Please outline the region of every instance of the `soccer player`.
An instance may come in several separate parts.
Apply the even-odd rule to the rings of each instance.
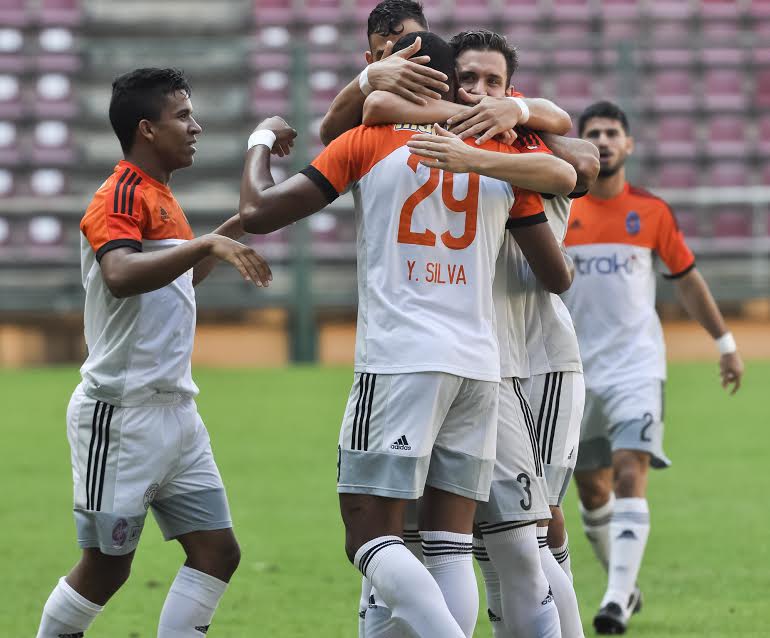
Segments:
[[[579,135],[599,147],[601,168],[598,179],[586,197],[575,201],[565,243],[577,269],[574,284],[564,297],[576,327],[585,374],[586,399],[575,475],[585,532],[599,560],[608,571],[608,586],[593,624],[599,634],[624,634],[630,617],[641,601],[636,583],[650,528],[646,490],[649,467],[664,468],[671,464],[663,449],[663,385],[666,377],[665,354],[661,325],[655,310],[655,257],[663,261],[688,313],[717,341],[723,387],[732,386],[732,394],[739,388],[744,367],[734,341],[666,202],[626,182],[624,164],[634,147],[626,115],[618,106],[606,101],[590,105],[579,118]]]
[[[240,558],[224,488],[212,453],[209,436],[193,402],[198,389],[192,380],[190,366],[196,315],[194,285],[204,279],[219,259],[233,265],[245,279],[266,287],[271,277],[268,266],[253,250],[233,240],[244,233],[236,215],[211,234],[196,238],[168,185],[172,172],[192,165],[196,139],[202,130],[194,118],[188,82],[178,70],[145,68],[122,75],[114,81],[109,117],[125,156],[95,194],[81,222],[81,260],[85,292],[85,329],[88,357],[81,370],[82,379],[68,405],[67,421],[74,485],[74,514],[82,558],[67,576],[60,579],[44,607],[38,638],[82,637],[100,610],[127,579],[147,512],[151,508],[166,539],[177,539],[188,557],[171,586],[159,620],[158,638],[190,638],[204,636]],[[103,632],[111,636],[122,633],[115,628]]]
[[[564,636],[582,636],[579,612],[566,558],[568,550],[560,506],[574,466],[583,402],[582,370],[575,333],[569,315],[560,299],[534,275],[517,243],[508,238],[503,250],[496,270],[499,281],[502,273],[516,272],[501,289],[498,318],[504,379],[527,388],[535,417],[532,430],[538,441],[550,508],[553,517],[551,526],[544,520],[538,530],[543,568],[553,590]],[[503,37],[486,30],[460,33],[452,39],[460,84],[467,99],[475,97],[476,107],[457,109],[430,101],[427,107],[417,107],[387,94],[372,94],[365,105],[365,120],[409,116],[419,122],[451,115],[465,137],[477,133],[484,136],[500,132],[517,123],[517,105],[504,97],[514,95],[510,82],[517,58]],[[526,610],[540,609],[540,600],[527,600],[526,594],[538,589],[522,576],[522,569],[504,565],[495,571],[481,540],[476,539],[476,554],[485,577],[495,635],[505,635],[498,571],[525,590],[525,595],[517,594],[513,599]],[[598,173],[598,154],[586,141],[547,136],[559,153],[576,167],[579,178],[578,192],[585,192]],[[506,385],[502,385],[496,473],[533,477],[521,455],[523,444],[512,435],[506,441],[505,415],[515,412],[503,409]],[[429,143],[443,170],[484,170],[489,163],[473,159],[471,149],[445,138]],[[552,228],[559,240],[563,239],[570,208],[570,197],[547,197],[546,210]],[[533,522],[537,509],[523,493],[508,501],[527,504],[528,509],[508,510],[505,515],[509,523]],[[543,152],[539,138],[523,131],[517,145],[523,152]],[[496,495],[511,487],[493,482],[490,506],[480,505],[480,513],[492,507]],[[511,615],[520,621],[526,615],[519,609]],[[552,540],[550,552],[545,540],[546,532]],[[498,561],[511,558],[510,549]],[[561,558],[562,572],[554,557]],[[483,538],[498,541],[490,533]],[[501,513],[493,511],[489,515],[499,517]],[[541,571],[533,567],[535,577]]]
[[[454,175],[424,164],[406,147],[417,127],[409,124],[356,128],[339,137],[302,173],[275,187],[269,173],[269,128],[280,129],[282,122],[266,121],[256,130],[243,175],[240,210],[246,230],[267,233],[319,210],[352,184],[357,207],[359,306],[355,379],[340,433],[337,481],[349,558],[371,582],[398,621],[417,636],[471,636],[479,607],[471,557],[473,516],[477,500],[486,500],[493,466],[499,362],[492,295],[494,265],[507,223],[522,228],[530,239],[529,247],[545,244],[545,250],[531,259],[561,260],[563,279],[570,278],[556,241],[544,223],[540,197],[507,183],[472,174]],[[521,155],[509,147],[492,141],[490,147],[498,150],[509,181],[515,183],[518,169],[527,187],[568,193],[574,186],[575,172],[567,163],[547,155]],[[417,499],[423,491],[422,538],[427,570],[402,543],[404,501]],[[405,37],[397,44],[404,47],[421,38],[421,54],[431,56],[431,66],[453,77],[454,56],[450,47],[436,35],[423,32]]]

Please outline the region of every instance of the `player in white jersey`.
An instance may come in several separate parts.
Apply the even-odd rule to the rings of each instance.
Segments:
[[[275,187],[270,176],[267,149],[250,150],[242,184],[241,213],[245,229],[268,232],[317,211],[352,184],[356,203],[359,285],[359,311],[356,354],[356,377],[343,421],[339,444],[338,481],[348,557],[370,580],[395,617],[419,636],[470,636],[476,619],[475,582],[470,561],[455,558],[461,551],[470,559],[472,519],[477,500],[487,500],[493,464],[499,363],[492,296],[494,266],[510,211],[513,225],[530,225],[542,219],[540,198],[503,182],[477,175],[445,173],[410,151],[407,145],[418,128],[410,124],[356,128],[337,138],[304,172]],[[491,142],[513,182],[519,166],[527,186],[565,191],[574,186],[574,169],[553,157],[528,156],[540,164],[528,163],[510,147]],[[401,537],[405,499],[415,500],[423,491],[423,552],[436,558],[429,571],[404,547]],[[432,33],[420,33],[421,53],[430,55],[432,66],[452,76],[454,58],[449,46]],[[543,236],[559,259],[558,246],[547,229],[531,233]],[[255,144],[269,143],[263,130],[256,131]],[[405,47],[417,39],[414,33],[398,43]],[[440,560],[447,549],[453,554],[451,562]]]
[[[191,378],[190,363],[195,325],[194,285],[206,277],[218,259],[229,262],[256,285],[267,285],[271,274],[265,262],[251,249],[233,240],[244,233],[236,216],[212,233],[196,239],[167,184],[173,171],[192,165],[196,138],[202,130],[192,116],[189,85],[181,73],[173,69],[139,69],[115,79],[109,117],[126,156],[96,193],[81,222],[81,265],[86,298],[84,314],[88,358],[81,369],[82,381],[70,399],[66,418],[74,484],[74,514],[82,558],[66,577],[62,577],[45,604],[37,638],[82,637],[108,600],[126,581],[147,513],[150,507],[166,539],[178,539],[188,557],[169,590],[159,621],[158,638],[203,637],[240,558],[224,488],[212,454],[209,438],[193,401],[198,389]],[[126,628],[103,629],[104,636],[125,634]]]
[[[576,476],[586,534],[602,564],[608,569],[608,586],[593,624],[600,634],[624,634],[631,614],[639,606],[640,596],[636,583],[650,527],[646,491],[648,467],[663,468],[671,464],[663,449],[662,385],[665,379],[665,351],[661,325],[655,310],[655,274],[653,260],[659,257],[667,268],[688,313],[701,324],[717,342],[723,386],[738,390],[744,367],[722,317],[666,202],[625,182],[624,162],[633,149],[626,114],[613,103],[601,102],[590,106],[579,118],[580,136],[594,143],[600,151],[600,176],[586,197],[575,201],[565,243],[576,267],[575,284],[564,297],[575,323],[585,372],[586,398]]]

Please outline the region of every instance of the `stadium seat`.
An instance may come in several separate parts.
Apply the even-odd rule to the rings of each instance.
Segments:
[[[603,22],[603,35],[605,42],[614,44],[617,43],[630,42],[639,37],[639,25],[635,22],[627,20],[618,20],[614,19]],[[602,46],[603,52],[608,52],[611,50]],[[613,48],[612,52],[617,52]]]
[[[314,113],[322,113],[326,111],[333,100],[339,92],[344,87],[344,81],[339,74],[329,69],[320,69],[310,73],[309,83],[311,94],[311,108]]]
[[[64,122],[58,121],[41,121],[36,125],[33,138],[32,157],[33,162],[43,165],[54,165],[69,164],[73,162],[75,157],[70,130]]]
[[[290,81],[289,76],[285,71],[270,70],[257,74],[252,87],[252,112],[258,115],[287,112],[290,104]]]
[[[11,74],[0,74],[0,118],[7,119],[17,119],[21,117],[22,113],[21,90],[20,81],[18,76]]]
[[[558,47],[553,50],[553,62],[557,68],[569,68],[584,69],[586,73],[590,73],[593,62],[593,51],[589,49],[565,48]]]
[[[713,221],[713,233],[714,237],[741,237],[746,238],[752,236],[752,212],[750,207],[730,207],[729,211],[720,209],[716,214]]]
[[[706,68],[723,67],[740,67],[745,61],[746,55],[743,49],[735,47],[721,46],[722,47],[706,46],[700,52],[700,56]]]
[[[38,12],[38,16],[41,23],[45,25],[76,25],[80,23],[82,19],[81,9],[79,0],[41,0]]]
[[[639,16],[639,4],[638,0],[602,0],[602,2],[598,3],[605,18],[613,20],[635,18]]]
[[[44,196],[51,197],[62,194],[66,189],[66,181],[64,173],[61,170],[52,168],[36,169],[30,176],[30,187],[33,194],[40,196]]]
[[[543,1],[533,0],[504,0],[502,9],[504,17],[511,21],[519,21],[536,22],[541,16],[545,7]]]
[[[750,172],[747,164],[741,161],[729,160],[716,160],[708,170],[704,172],[702,180],[704,186],[717,187],[734,187],[745,186],[749,184],[749,176]]]
[[[76,114],[77,110],[73,95],[71,79],[66,75],[59,73],[47,73],[39,77],[36,83],[34,105],[34,110],[38,117],[65,118],[71,118]]]
[[[665,45],[673,47],[679,46],[680,47],[692,39],[692,31],[691,22],[686,20],[662,20],[650,26],[650,36],[655,46]]]
[[[739,17],[742,11],[742,3],[738,0],[702,0],[700,8],[702,17],[706,19],[729,19]]]
[[[24,44],[24,34],[19,28],[0,28],[0,73],[4,72],[9,73],[21,73],[26,69],[27,63],[27,58],[24,54],[23,50]]]
[[[554,80],[554,90],[556,102],[565,109],[569,111],[581,111],[592,99],[592,78],[584,74],[569,73],[557,75]]]
[[[770,0],[749,0],[749,14],[755,18],[765,18],[770,17]]]
[[[592,3],[588,0],[560,0],[553,3],[553,13],[554,19],[558,22],[587,22],[593,17],[594,13]]]
[[[292,0],[255,0],[254,5],[254,17],[257,24],[261,26],[270,25],[286,25],[290,24],[296,19],[292,7]]]
[[[718,110],[740,110],[745,108],[746,102],[744,91],[742,74],[734,70],[722,69],[706,69],[704,83],[704,102],[707,108]]]
[[[734,46],[739,43],[742,33],[742,26],[735,17],[729,16],[724,18],[714,19],[706,19],[702,24],[702,39],[708,46],[717,45],[730,45]]]
[[[542,96],[542,93],[540,81],[540,74],[529,72],[519,70],[515,72],[512,78],[512,82],[515,89],[519,92],[527,96],[536,97]]]
[[[756,92],[756,97],[754,101],[757,107],[770,108],[770,69],[758,71],[755,78]]]
[[[255,34],[255,43],[258,50],[273,49],[282,50],[290,46],[292,37],[291,32],[287,26],[283,25],[269,25],[259,28]]]
[[[655,170],[651,176],[651,185],[656,187],[667,188],[691,188],[697,185],[697,173],[696,168],[692,162],[685,162],[667,161],[663,160],[655,164]]]
[[[27,231],[27,237],[31,244],[49,246],[58,244],[62,241],[64,234],[64,228],[62,222],[55,217],[49,216],[36,216],[29,220]]]
[[[648,0],[647,8],[654,19],[661,22],[665,21],[669,21],[673,19],[682,20],[692,17],[695,12],[695,8],[692,3],[685,0],[674,1],[668,0]]]
[[[279,53],[271,51],[267,52],[263,51],[255,51],[251,57],[251,67],[258,73],[273,71],[288,74],[291,66],[291,56],[287,53]]]
[[[654,47],[645,51],[643,55],[644,61],[654,67],[667,69],[683,67],[687,67],[693,64],[694,60],[694,51],[690,48],[660,48]]]
[[[544,35],[540,30],[538,24],[520,20],[511,20],[510,22],[504,21],[501,31],[506,37],[511,46],[515,46],[521,48],[518,52],[520,61],[523,54],[529,52],[539,52],[535,45],[541,41]]]
[[[678,208],[675,212],[675,218],[678,226],[686,238],[700,237],[699,226],[699,217],[696,211],[688,208]]]
[[[757,149],[760,154],[766,157],[770,157],[770,115],[764,115],[759,118],[757,123],[758,133],[755,137],[757,144]],[[763,183],[766,185],[770,185],[770,172]]]
[[[6,198],[15,194],[15,182],[14,175],[9,169],[0,168],[0,198]]]
[[[654,75],[652,84],[654,92],[652,100],[655,107],[660,110],[691,110],[695,104],[693,78],[689,72],[677,70],[664,70]]]
[[[27,4],[26,0],[3,0],[0,4],[0,25],[7,27],[22,27],[28,24],[30,16],[27,10]]]
[[[334,24],[346,20],[348,13],[343,0],[305,0],[304,8],[300,16],[305,23],[309,25],[322,24]]]
[[[448,17],[460,27],[456,31],[464,30],[469,24],[473,25],[478,24],[487,24],[496,17],[493,4],[486,0],[454,0],[454,5]],[[451,32],[455,32],[454,28]]]
[[[711,157],[744,157],[748,149],[746,130],[746,120],[744,116],[732,115],[718,115],[710,118],[707,123],[706,149]]]
[[[16,166],[20,161],[21,156],[20,152],[19,133],[17,126],[13,122],[7,121],[0,121],[0,165],[5,166]]]
[[[38,38],[40,52],[37,54],[36,66],[39,71],[46,72],[52,72],[75,73],[80,67],[80,60],[75,50],[75,40],[71,30],[61,27],[51,27],[41,31]]]
[[[677,115],[667,116],[663,115],[658,122],[655,149],[657,155],[680,158],[688,157],[694,158],[696,146],[696,137],[695,122],[691,115]]]

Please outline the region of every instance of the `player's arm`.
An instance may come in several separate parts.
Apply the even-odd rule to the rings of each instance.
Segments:
[[[575,194],[581,194],[587,192],[597,179],[600,168],[598,148],[592,143],[582,139],[570,138],[550,133],[544,133],[540,136],[553,154],[571,164],[575,170],[577,178],[575,189]]]
[[[460,173],[473,172],[504,181],[521,188],[537,192],[567,195],[573,191],[576,183],[576,174],[574,168],[565,161],[546,153],[509,154],[475,148],[436,124],[434,128],[434,134],[415,135],[407,144],[411,152],[425,158],[421,163],[429,167]]]
[[[206,258],[210,257],[231,263],[241,274],[247,280],[253,281],[257,286],[268,286],[272,277],[270,269],[266,262],[250,248],[222,235],[207,234],[170,248],[146,253],[140,252],[135,248],[127,246],[118,247],[105,253],[100,256],[100,264],[104,280],[111,293],[117,298],[124,298],[160,289],[168,285]]]
[[[574,269],[559,245],[548,223],[529,225],[510,226],[509,230],[522,251],[536,277],[543,287],[550,292],[560,294],[568,290],[572,283],[574,273]]]
[[[711,293],[707,283],[696,268],[692,268],[689,272],[673,280],[680,300],[689,316],[697,321],[725,351],[720,357],[720,371],[723,387],[727,387],[732,384],[731,395],[739,389],[744,369],[742,360],[736,349],[723,317]]]
[[[263,143],[257,143],[247,151],[240,187],[239,216],[242,227],[247,233],[266,234],[287,226],[324,208],[330,201],[329,194],[325,192],[304,174],[298,174],[277,185],[273,181],[270,169],[271,148]],[[266,120],[257,127],[255,133],[259,131],[271,132],[279,139],[294,130],[280,117],[274,117]]]
[[[472,95],[460,88],[459,95],[461,100],[474,106],[450,118],[447,123],[451,131],[457,134],[463,139],[479,135],[478,143],[482,144],[499,134],[525,124],[529,129],[563,135],[571,129],[572,124],[570,116],[562,109],[552,102],[543,98],[499,97]]]
[[[343,133],[361,124],[364,105],[367,94],[373,91],[386,91],[402,97],[407,101],[417,104],[423,104],[426,98],[440,99],[441,95],[437,91],[444,92],[448,91],[445,74],[425,66],[430,60],[429,56],[412,57],[421,49],[421,40],[418,36],[412,45],[392,55],[393,43],[388,42],[382,59],[369,65],[336,96],[321,124],[320,135],[322,142],[326,145]]]

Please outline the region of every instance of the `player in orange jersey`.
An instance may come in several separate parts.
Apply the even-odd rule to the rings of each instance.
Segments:
[[[641,601],[636,582],[650,528],[646,492],[648,468],[664,468],[671,464],[663,450],[663,384],[666,378],[665,351],[660,321],[655,311],[655,258],[662,259],[687,311],[716,340],[722,384],[733,393],[739,388],[744,368],[733,339],[666,202],[626,182],[624,164],[633,147],[627,117],[621,109],[608,101],[590,105],[579,119],[579,134],[599,147],[601,174],[587,196],[575,202],[565,242],[577,270],[572,288],[563,296],[574,320],[584,367],[586,399],[575,478],[582,506],[583,525],[596,555],[608,571],[608,586],[593,624],[600,634],[622,634]]]
[[[86,298],[84,314],[88,358],[81,369],[82,381],[73,393],[66,415],[74,484],[74,514],[82,558],[66,577],[61,578],[44,607],[38,638],[82,637],[108,600],[126,582],[148,509],[152,511],[166,539],[177,539],[186,553],[186,561],[173,582],[159,619],[158,638],[191,638],[204,636],[240,557],[225,492],[206,431],[193,399],[198,392],[190,368],[196,313],[194,286],[207,276],[217,261],[227,261],[255,285],[268,285],[271,275],[267,264],[253,250],[233,240],[244,233],[236,215],[212,233],[196,238],[168,185],[172,172],[192,165],[196,139],[202,130],[194,118],[187,79],[176,69],[138,69],[114,80],[109,117],[125,155],[96,193],[81,222],[81,263]],[[126,630],[103,628],[103,635],[120,635]]]

